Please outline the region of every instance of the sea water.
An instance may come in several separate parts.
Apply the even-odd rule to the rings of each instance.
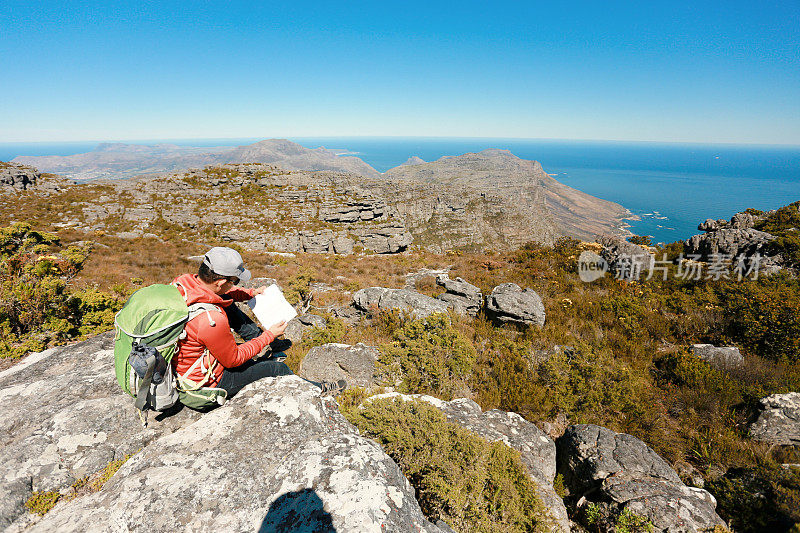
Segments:
[[[629,222],[633,233],[652,236],[655,242],[672,242],[697,234],[697,224],[707,218],[726,218],[749,207],[764,210],[774,209],[800,199],[800,146],[739,145],[526,139],[325,137],[321,138],[290,138],[309,149],[324,146],[340,153],[356,155],[381,172],[404,163],[410,156],[418,156],[426,161],[491,148],[507,149],[521,158],[539,160],[545,170],[563,183],[592,195],[619,203],[641,219]],[[75,142],[71,143],[0,143],[0,162],[21,155],[69,155],[93,150],[100,142]],[[146,144],[171,143],[186,146],[235,146],[253,143],[260,139],[192,139],[126,142]]]

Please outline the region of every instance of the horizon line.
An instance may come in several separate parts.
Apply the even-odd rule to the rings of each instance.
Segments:
[[[707,145],[762,147],[800,148],[800,143],[772,143],[738,142],[686,141],[611,139],[527,137],[431,136],[381,135],[372,136],[368,135],[300,135],[288,137],[264,136],[246,137],[202,137],[134,139],[105,139],[27,141],[10,141],[0,140],[0,144],[5,145],[42,144],[85,144],[89,143],[108,144],[134,144],[167,143],[171,141],[189,142],[194,141],[239,141],[254,140],[258,142],[267,140],[316,139],[399,139],[454,140],[487,140],[510,141],[546,141],[579,142],[618,143],[646,144],[695,145]]]

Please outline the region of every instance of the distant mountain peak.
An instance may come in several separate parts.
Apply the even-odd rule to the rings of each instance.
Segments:
[[[417,156],[411,156],[400,166],[407,165],[415,165],[427,163],[424,160]]]

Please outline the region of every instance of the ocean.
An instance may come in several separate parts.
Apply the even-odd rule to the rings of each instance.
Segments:
[[[412,155],[430,161],[446,156],[495,148],[507,149],[521,158],[539,160],[546,171],[563,183],[592,195],[619,203],[642,219],[629,222],[631,231],[640,235],[650,235],[654,242],[674,242],[698,233],[696,225],[707,218],[726,218],[749,207],[764,210],[774,209],[800,199],[800,146],[741,145],[525,139],[471,138],[396,138],[328,137],[324,138],[289,138],[308,148],[323,146],[358,156],[381,172],[403,163]],[[63,143],[0,143],[0,161],[7,161],[19,155],[68,155],[90,151],[98,145],[98,141]],[[185,139],[164,141],[126,141],[147,144],[163,142],[189,146],[234,146],[253,143],[260,139]]]

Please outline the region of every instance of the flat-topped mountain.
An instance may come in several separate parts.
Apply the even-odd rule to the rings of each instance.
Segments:
[[[190,147],[171,144],[144,145],[115,143],[103,143],[91,152],[66,156],[19,156],[12,162],[34,166],[44,172],[58,173],[73,179],[84,180],[100,178],[124,178],[138,175],[183,170],[190,168],[241,162],[276,164],[287,170],[329,170],[354,173],[366,176],[379,176],[378,172],[359,158],[351,156],[337,156],[335,151],[323,148],[309,149],[284,139],[269,139],[250,145],[235,147]]]
[[[550,243],[562,234],[591,240],[599,234],[623,232],[621,220],[631,214],[618,204],[597,198],[562,184],[544,172],[539,162],[521,159],[507,150],[491,149],[480,152],[446,157],[427,163],[418,158],[384,173],[384,193],[394,198],[394,205],[414,234],[434,231],[443,249],[492,245],[499,248],[514,247],[531,240]]]

